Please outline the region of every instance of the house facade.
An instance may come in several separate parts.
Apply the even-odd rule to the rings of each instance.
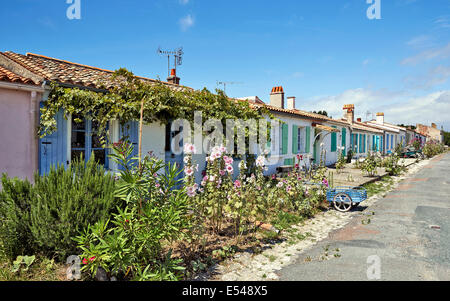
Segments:
[[[42,96],[45,90],[38,84],[38,79],[24,76],[10,71],[10,70],[0,66],[0,169],[0,173],[6,173],[11,177],[15,177],[32,179],[34,172],[38,169],[39,161],[37,149],[39,143],[36,133],[36,128],[39,116],[38,114],[39,100]]]
[[[381,130],[384,132],[383,139],[384,142],[383,147],[383,153],[388,154],[393,153],[398,144],[406,145],[407,137],[407,129],[402,127],[396,126],[392,124],[385,122],[384,117],[384,113],[380,112],[382,113],[377,113],[377,117],[376,120],[367,121],[366,124],[370,126]]]
[[[344,116],[341,120],[346,122],[348,124],[349,138],[349,143],[350,149],[354,158],[361,158],[367,156],[368,151],[378,152],[382,152],[383,142],[383,131],[379,129],[366,124],[362,122],[360,118],[355,119],[354,112],[355,112],[355,108],[354,104],[348,104],[343,107],[344,112]]]
[[[0,123],[1,127],[0,134],[1,140],[7,142],[0,145],[0,172],[6,172],[11,176],[15,176],[32,180],[34,174],[37,170],[41,174],[47,173],[51,166],[62,164],[66,166],[82,154],[87,161],[93,153],[96,160],[110,170],[117,172],[118,168],[108,157],[109,149],[103,148],[97,133],[99,127],[85,116],[65,116],[61,110],[56,116],[57,130],[52,134],[40,139],[37,134],[37,128],[39,124],[39,109],[47,99],[51,89],[50,82],[54,82],[64,87],[86,89],[101,93],[101,86],[112,87],[114,83],[112,77],[113,71],[106,70],[34,54],[23,55],[10,52],[0,52]],[[175,162],[182,161],[178,156],[174,156],[165,144],[170,142],[171,135],[166,133],[166,126],[156,122],[143,126],[142,149],[144,154],[151,152],[155,156],[163,160]],[[108,126],[109,136],[107,141],[114,143],[126,137],[134,146],[136,155],[138,150],[138,136],[139,126],[136,120],[123,125],[119,120],[111,120]],[[173,74],[168,80],[175,81],[164,83],[174,89],[189,89],[174,83],[180,80]],[[75,117],[82,119],[81,123],[74,122]],[[156,82],[150,79],[142,78],[147,81]]]
[[[438,129],[436,124],[432,122],[431,126],[427,126],[422,124],[417,124],[416,127],[416,132],[420,135],[425,137],[429,141],[433,141],[438,143],[442,143],[443,141],[443,136],[441,130]]]

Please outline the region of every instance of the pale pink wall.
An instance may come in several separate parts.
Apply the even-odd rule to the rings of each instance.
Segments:
[[[31,92],[7,89],[0,87],[0,174],[6,172],[11,177],[27,178],[32,180],[34,172],[38,170],[38,139],[36,135],[36,126],[38,110],[37,100],[41,97],[40,93]]]

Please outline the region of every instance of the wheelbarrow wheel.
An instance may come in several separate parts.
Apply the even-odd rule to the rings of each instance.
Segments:
[[[334,208],[339,211],[342,212],[347,212],[351,210],[352,208],[352,201],[349,195],[345,193],[338,193],[334,198],[333,200]]]

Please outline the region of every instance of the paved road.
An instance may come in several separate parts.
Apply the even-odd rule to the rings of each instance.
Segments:
[[[373,206],[362,211],[363,215],[355,218],[344,228],[333,232],[328,238],[300,256],[296,262],[278,272],[280,279],[289,281],[294,280],[368,280],[367,271],[376,278],[377,271],[381,271],[381,280],[450,280],[450,153],[434,158],[431,163],[410,178],[404,181],[393,191],[387,194],[385,198],[379,201]],[[381,269],[377,270],[376,259],[367,264],[369,256],[379,256]],[[323,258],[327,252],[328,260]],[[439,230],[431,226],[440,226]]]

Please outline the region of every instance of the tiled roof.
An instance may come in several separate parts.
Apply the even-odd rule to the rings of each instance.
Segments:
[[[379,124],[374,121],[368,121],[364,124],[367,126],[368,126],[382,130],[389,131],[395,133],[399,133],[400,129],[400,128],[393,127],[389,125],[383,124],[384,125]]]
[[[117,79],[112,78],[114,71],[107,70],[58,59],[30,53],[24,55],[15,53],[8,51],[1,53],[0,54],[1,54],[34,74],[38,75],[46,80],[60,83],[100,89],[103,88],[110,88],[117,84]],[[164,82],[163,83],[170,86],[175,89],[180,90],[188,88],[170,83]],[[137,77],[143,80],[156,83],[157,80],[141,77]]]
[[[0,81],[4,81],[13,83],[28,84],[34,85],[38,83],[33,82],[33,80],[16,74],[0,66]]]
[[[351,127],[354,129],[358,130],[371,132],[376,133],[383,133],[383,131],[375,127],[356,121],[351,125]],[[345,122],[350,126],[350,125],[347,121],[346,119],[342,118],[341,121]]]

